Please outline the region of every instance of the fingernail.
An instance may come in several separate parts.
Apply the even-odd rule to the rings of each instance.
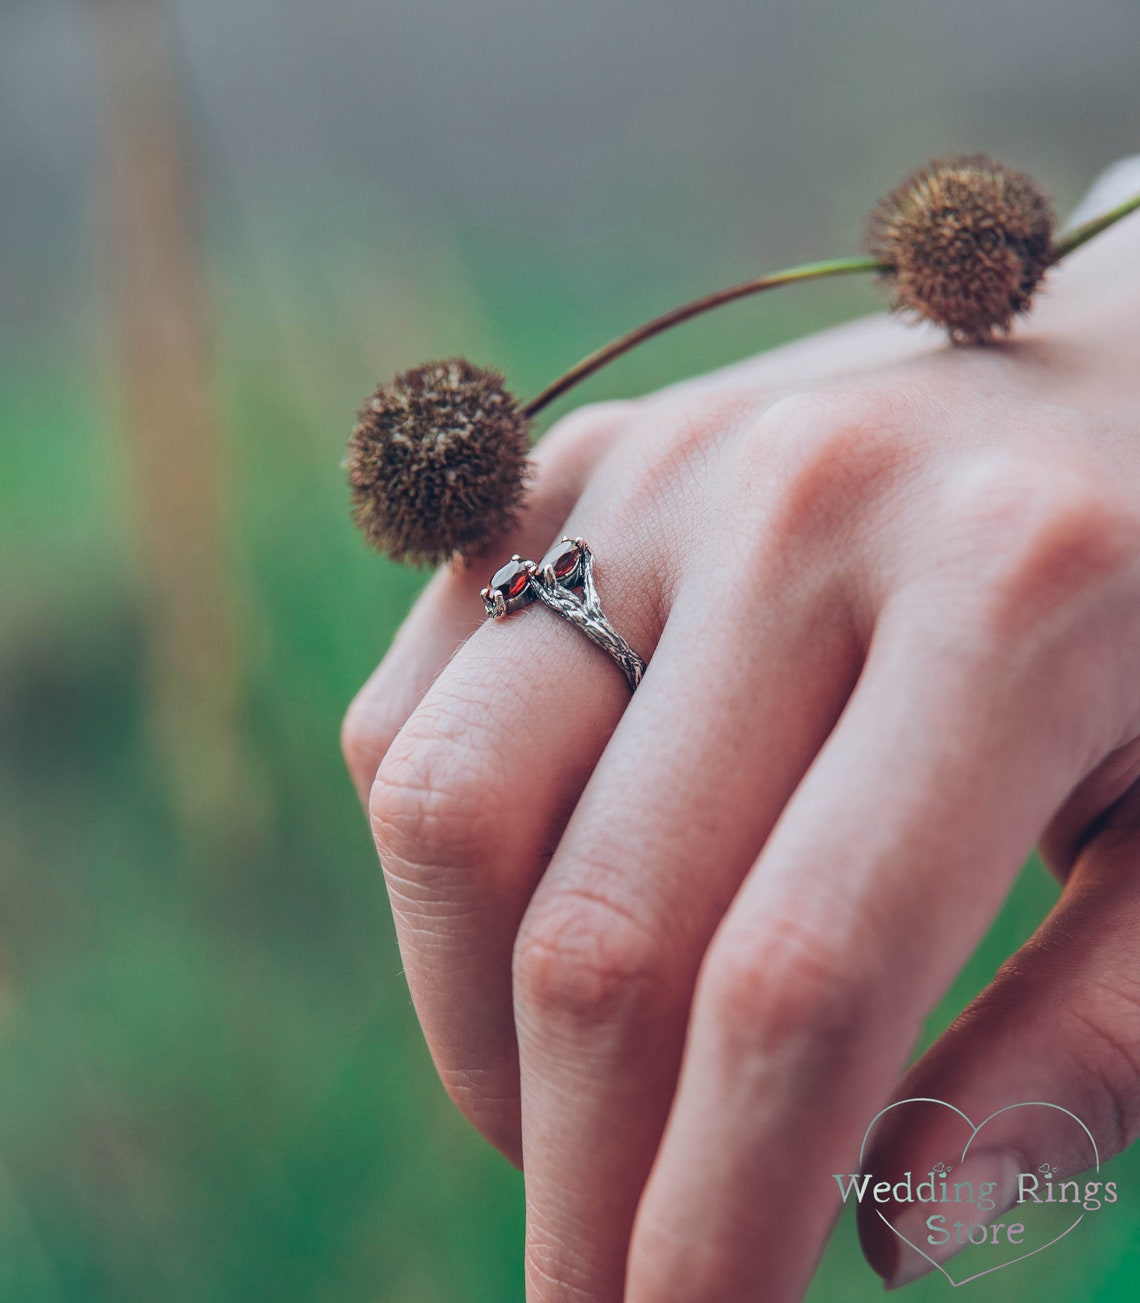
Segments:
[[[897,1255],[892,1273],[884,1283],[886,1290],[898,1289],[927,1273],[935,1266],[946,1262],[968,1245],[957,1242],[953,1235],[944,1241],[945,1231],[928,1226],[928,1218],[941,1215],[949,1228],[957,1219],[973,1225],[988,1225],[1012,1206],[1017,1199],[1019,1174],[1023,1161],[1019,1155],[1006,1150],[980,1150],[969,1155],[959,1172],[945,1178],[946,1199],[907,1204],[890,1224],[897,1235]],[[956,1187],[968,1181],[973,1199],[955,1199]],[[934,1194],[943,1191],[943,1177],[934,1181]],[[979,1209],[976,1204],[993,1200],[994,1208]],[[993,1187],[984,1199],[979,1189],[988,1184]]]

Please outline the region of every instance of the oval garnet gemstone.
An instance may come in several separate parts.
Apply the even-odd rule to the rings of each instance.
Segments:
[[[547,567],[551,567],[556,579],[564,580],[571,576],[576,569],[580,559],[580,549],[573,543],[564,541],[547,553],[539,564],[539,573],[544,573]]]
[[[512,560],[496,571],[491,580],[489,585],[492,589],[500,591],[506,599],[510,600],[520,595],[525,589],[529,578],[528,571],[518,562]]]

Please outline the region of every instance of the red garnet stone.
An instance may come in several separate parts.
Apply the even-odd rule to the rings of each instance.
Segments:
[[[573,542],[563,541],[544,556],[538,567],[539,573],[545,573],[547,567],[552,567],[555,579],[564,580],[573,574],[579,564],[580,556],[580,550]]]
[[[512,560],[496,571],[490,581],[489,587],[502,593],[505,599],[510,600],[522,594],[527,585],[529,577],[528,572],[519,561]]]

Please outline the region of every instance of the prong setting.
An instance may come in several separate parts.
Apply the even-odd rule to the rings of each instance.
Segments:
[[[517,554],[495,574],[480,594],[489,617],[497,620],[538,600],[580,630],[587,638],[611,657],[622,671],[632,692],[637,687],[646,667],[645,662],[616,631],[602,612],[594,581],[594,556],[583,539],[564,537],[558,545],[548,551],[539,563],[523,559]]]

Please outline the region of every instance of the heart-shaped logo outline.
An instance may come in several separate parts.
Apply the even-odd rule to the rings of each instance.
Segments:
[[[996,1110],[976,1125],[965,1112],[944,1100],[925,1097],[916,1097],[893,1102],[880,1110],[870,1122],[864,1134],[859,1155],[859,1170],[863,1170],[867,1144],[871,1132],[880,1119],[892,1110],[907,1104],[920,1103],[938,1104],[956,1113],[972,1129],[959,1161],[964,1162],[974,1141],[983,1128],[996,1117],[1014,1109],[1026,1107],[1046,1107],[1064,1113],[1078,1124],[1088,1137],[1094,1156],[1096,1174],[1100,1171],[1099,1149],[1090,1130],[1080,1118],[1062,1106],[1044,1101],[1025,1101]],[[995,1265],[961,1280],[955,1280],[943,1265],[905,1237],[891,1224],[880,1210],[876,1209],[876,1213],[888,1228],[901,1240],[943,1274],[953,1288],[957,1288],[1031,1257],[1053,1246],[1072,1232],[1084,1218],[1083,1212],[1062,1232],[1047,1243],[1009,1260]]]

